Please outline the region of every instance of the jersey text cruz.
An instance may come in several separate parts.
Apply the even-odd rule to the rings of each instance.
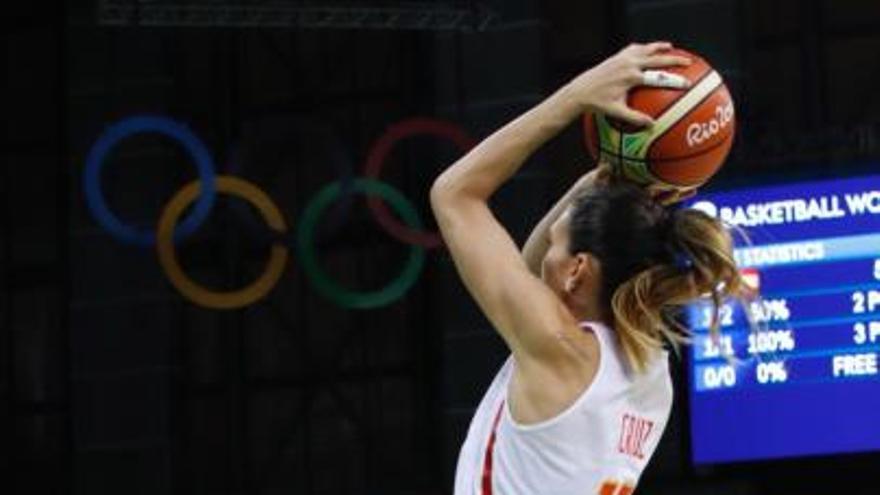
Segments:
[[[640,460],[645,459],[644,446],[654,426],[654,422],[631,414],[624,414],[622,417],[620,435],[618,443],[618,452],[627,455],[632,456]]]

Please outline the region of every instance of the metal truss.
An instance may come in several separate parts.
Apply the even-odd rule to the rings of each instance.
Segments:
[[[497,16],[494,12],[483,7],[471,9],[420,4],[411,6],[377,7],[296,5],[254,3],[245,5],[230,2],[214,3],[160,3],[147,0],[98,0],[97,24],[105,26],[186,27],[241,27],[321,29],[419,30],[428,31],[480,31],[491,27]]]

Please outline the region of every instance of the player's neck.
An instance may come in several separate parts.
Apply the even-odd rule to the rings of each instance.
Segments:
[[[588,321],[601,322],[607,324],[605,321],[605,316],[598,306],[598,304],[595,298],[589,298],[589,301],[579,300],[577,301],[572,299],[566,301],[568,307],[572,314],[578,322]]]

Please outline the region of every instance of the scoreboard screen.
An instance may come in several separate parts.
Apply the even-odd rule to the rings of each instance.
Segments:
[[[688,307],[687,319],[695,337],[688,351],[689,402],[692,461],[696,464],[715,464],[801,456],[880,451],[880,175],[851,178],[736,190],[698,196],[685,205],[707,213],[745,231],[748,241],[736,234],[735,258],[747,282],[759,290],[760,297],[748,302],[727,301],[720,311],[721,336],[712,339],[707,332],[712,318],[712,305],[701,301]]]

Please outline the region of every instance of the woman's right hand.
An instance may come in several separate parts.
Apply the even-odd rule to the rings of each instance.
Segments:
[[[613,173],[610,166],[604,162],[599,162],[596,167],[580,177],[577,182],[577,187],[581,189],[594,186],[608,186],[612,181],[613,177]]]
[[[650,126],[654,120],[649,116],[627,106],[627,92],[635,86],[646,85],[658,87],[671,87],[683,89],[689,87],[690,83],[683,78],[650,70],[664,67],[688,65],[691,61],[687,57],[666,53],[673,47],[670,42],[656,42],[647,44],[632,44],[598,65],[579,75],[566,86],[565,90],[582,112],[598,112],[620,119],[638,126]]]

